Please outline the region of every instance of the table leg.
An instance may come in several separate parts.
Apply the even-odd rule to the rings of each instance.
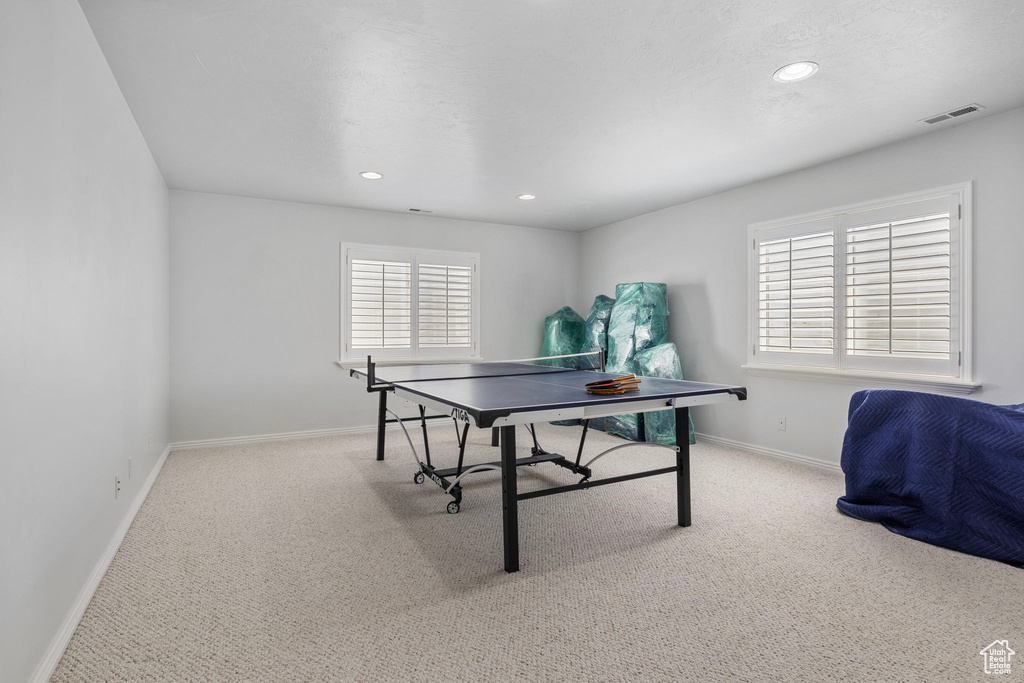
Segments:
[[[378,427],[377,438],[377,453],[376,458],[379,462],[384,460],[385,437],[387,409],[387,391],[379,391]]]
[[[678,526],[687,527],[691,525],[690,463],[689,454],[689,416],[688,407],[676,407],[675,412],[675,428],[676,444],[678,448],[676,457]]]
[[[501,427],[500,439],[502,483],[504,559],[504,567],[506,572],[515,572],[519,569],[518,518],[516,444],[515,439],[515,425]]]
[[[492,427],[491,432],[491,446],[495,447],[499,446],[499,433],[500,427]]]

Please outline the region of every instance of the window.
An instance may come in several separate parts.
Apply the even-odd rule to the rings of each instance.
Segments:
[[[419,263],[418,268],[418,314],[419,344],[421,348],[450,348],[473,349],[472,322],[472,267],[439,263]]]
[[[406,262],[352,257],[349,262],[350,282],[350,348],[354,350],[369,349],[410,349],[412,339],[412,263]]]
[[[907,378],[942,378],[969,382],[969,343],[970,184],[965,184],[796,218],[751,226],[751,340],[748,369],[786,366],[793,371],[824,370],[847,375],[890,373]]]
[[[478,320],[478,255],[427,250],[402,250],[380,247],[342,244],[342,358],[354,358],[367,356],[417,358],[464,356],[477,356]]]

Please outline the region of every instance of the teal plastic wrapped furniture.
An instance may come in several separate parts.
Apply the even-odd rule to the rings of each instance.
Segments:
[[[546,317],[544,323],[544,335],[540,353],[542,357],[580,353],[579,352],[584,340],[584,319],[570,306],[566,306]]]
[[[606,370],[611,373],[638,373],[634,360],[636,352],[668,342],[667,284],[640,282],[616,285],[616,297],[609,320]],[[643,414],[625,414],[606,418],[605,427],[607,431],[634,441],[644,441]]]
[[[616,296],[609,320],[607,366],[609,372],[632,372],[632,359],[636,352],[668,341],[668,324],[667,287],[665,283],[622,283],[616,286]]]
[[[546,317],[544,323],[544,335],[540,353],[541,357],[565,355],[579,353],[584,342],[585,326],[583,318],[571,307],[566,306]],[[552,422],[557,425],[574,425],[579,424],[578,419]],[[569,360],[562,366],[557,359],[550,364],[561,367],[571,367]]]
[[[677,348],[674,343],[669,342],[637,352],[634,358],[637,374],[646,377],[652,377],[684,380]],[[658,412],[643,413],[644,441],[666,444],[675,444],[675,418],[674,411],[667,410]],[[693,424],[690,418],[689,425],[689,443],[694,444],[695,440]]]
[[[607,355],[608,346],[607,341],[607,334],[612,308],[616,300],[605,295],[599,295],[595,298],[585,323],[585,331],[584,342],[580,352],[603,351]]]
[[[596,351],[602,351],[607,357],[607,337],[608,325],[615,299],[604,295],[598,295],[595,299],[585,322],[585,336],[581,352],[585,353]],[[603,431],[605,427],[605,418],[594,418],[590,424],[590,428]]]

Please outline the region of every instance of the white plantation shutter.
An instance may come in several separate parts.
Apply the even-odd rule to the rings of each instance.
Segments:
[[[355,358],[367,355],[404,358],[476,356],[478,332],[478,308],[477,255],[429,250],[402,250],[360,245],[342,245],[343,265],[342,358]]]
[[[847,228],[847,321],[846,344],[848,354],[858,356],[874,356],[948,360],[950,353],[951,321],[951,264],[950,219],[948,213],[918,219]]]
[[[970,277],[969,184],[904,196],[800,218],[751,226],[751,345],[749,352],[751,365],[778,365],[846,371],[878,371],[925,379],[936,378],[970,382]]]
[[[834,353],[834,233],[830,231],[804,235],[765,240],[758,243],[758,290],[759,350],[763,352],[803,353],[830,355]]]
[[[426,348],[472,348],[472,267],[468,266],[419,263],[418,280],[419,346]]]
[[[412,263],[352,258],[350,262],[350,285],[351,305],[350,336],[352,349],[410,349],[412,344],[412,323],[411,312],[412,292]]]

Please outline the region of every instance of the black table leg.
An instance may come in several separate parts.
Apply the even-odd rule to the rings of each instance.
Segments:
[[[491,434],[491,446],[495,447],[499,446],[499,427],[492,427]]]
[[[675,428],[676,444],[678,448],[676,459],[678,520],[678,526],[687,527],[691,525],[690,465],[689,454],[689,420],[688,407],[676,407],[675,412]]]
[[[504,566],[506,572],[515,572],[519,570],[518,519],[516,444],[515,439],[515,425],[501,427],[500,442],[502,482],[503,514]]]
[[[422,429],[426,465],[432,466],[429,446],[429,442],[427,430],[427,426],[425,416],[426,410],[425,406],[419,405],[420,420]]]
[[[387,391],[379,391],[378,427],[377,440],[377,453],[376,458],[379,462],[384,460],[385,436],[386,427]]]

